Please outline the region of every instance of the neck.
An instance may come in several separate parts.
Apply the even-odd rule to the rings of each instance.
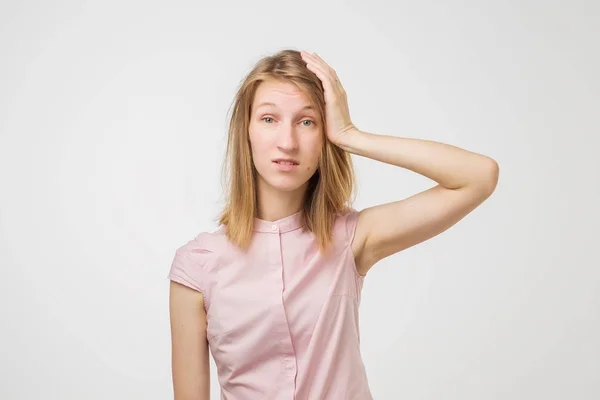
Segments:
[[[281,191],[266,185],[259,185],[258,196],[258,218],[267,221],[275,221],[296,213],[302,210],[304,202],[304,196],[306,189],[305,185],[293,191]]]

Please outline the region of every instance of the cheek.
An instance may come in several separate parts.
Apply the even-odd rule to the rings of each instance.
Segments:
[[[320,157],[322,150],[323,143],[320,137],[314,137],[310,142],[306,143],[306,148],[309,149],[308,154],[309,164],[306,169],[308,171],[313,171],[313,172],[317,170]]]
[[[264,153],[266,148],[268,147],[268,143],[265,139],[264,135],[261,135],[260,132],[254,131],[249,131],[249,138],[251,150],[254,155],[259,156]]]

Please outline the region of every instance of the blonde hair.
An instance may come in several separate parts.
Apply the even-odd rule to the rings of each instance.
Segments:
[[[226,195],[224,206],[218,217],[218,222],[226,227],[226,234],[229,240],[243,250],[247,249],[253,237],[254,219],[258,214],[256,177],[257,172],[253,163],[248,134],[252,105],[256,91],[261,82],[268,80],[277,80],[294,84],[305,93],[316,107],[320,117],[320,124],[323,129],[324,142],[317,170],[309,180],[302,215],[302,221],[308,230],[315,234],[320,249],[325,252],[330,244],[336,215],[349,211],[356,184],[352,161],[349,153],[343,150],[326,139],[325,108],[324,90],[320,79],[306,67],[299,51],[286,49],[260,59],[242,81],[230,109],[228,137],[222,173],[222,177]]]

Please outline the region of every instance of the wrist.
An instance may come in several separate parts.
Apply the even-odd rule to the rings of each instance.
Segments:
[[[359,149],[361,148],[361,144],[364,140],[367,134],[356,128],[352,128],[341,135],[335,144],[339,147],[346,151],[351,153],[358,154]]]

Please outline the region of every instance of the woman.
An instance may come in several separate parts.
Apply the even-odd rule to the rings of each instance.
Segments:
[[[491,158],[438,142],[380,135],[359,130],[351,121],[345,92],[334,70],[314,53],[286,50],[261,60],[247,76],[236,97],[231,118],[226,159],[229,173],[227,202],[220,216],[220,228],[214,232],[203,232],[177,250],[170,271],[170,305],[174,399],[209,399],[209,347],[216,363],[222,399],[352,399],[372,399],[359,349],[358,312],[361,288],[366,274],[379,260],[424,241],[451,227],[493,194],[498,178],[498,164]],[[350,153],[411,170],[438,182],[436,186],[405,199],[357,211],[349,205],[355,184]]]

